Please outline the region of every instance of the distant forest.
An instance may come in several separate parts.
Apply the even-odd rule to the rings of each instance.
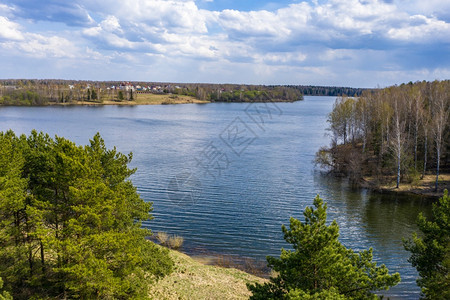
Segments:
[[[0,80],[0,105],[42,105],[62,103],[76,103],[82,101],[101,103],[105,100],[122,101],[132,101],[136,99],[134,95],[142,93],[169,94],[192,96],[200,100],[205,100],[213,102],[263,102],[268,101],[291,102],[303,99],[303,95],[324,96],[359,96],[366,89],[345,87],[307,86],[295,85],[251,85],[229,84],[173,83],[147,82],[94,81],[56,80],[14,79]]]

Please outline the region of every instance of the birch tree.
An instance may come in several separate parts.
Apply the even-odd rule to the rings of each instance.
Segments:
[[[396,160],[397,177],[396,182],[396,188],[400,188],[399,187],[401,176],[401,166],[403,155],[404,150],[405,134],[404,129],[405,131],[405,122],[401,118],[400,106],[399,102],[400,100],[398,97],[394,102],[394,112],[393,121],[392,138],[390,143],[394,156]]]
[[[448,125],[447,123],[450,111],[449,108],[449,96],[448,87],[438,82],[434,82],[433,85],[434,85],[432,95],[432,129],[435,146],[436,154],[436,168],[435,191],[439,190],[438,189],[439,175],[440,169],[440,165],[442,150],[446,140],[444,137],[446,134],[446,128]]]

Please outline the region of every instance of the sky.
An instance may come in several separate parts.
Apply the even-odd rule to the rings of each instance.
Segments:
[[[239,0],[45,0],[0,0],[0,79],[23,78],[176,82],[316,85],[362,87],[383,87],[410,81],[450,79],[450,0],[303,0],[295,1]]]

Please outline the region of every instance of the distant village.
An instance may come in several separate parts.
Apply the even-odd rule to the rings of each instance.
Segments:
[[[181,89],[181,87],[177,85],[173,85],[169,84],[165,85],[142,85],[136,84],[129,82],[121,82],[120,84],[107,86],[106,90],[110,91],[111,90],[120,90],[128,92],[130,91],[140,93],[166,93],[174,90]],[[92,86],[88,83],[85,87],[86,90],[94,88],[98,88],[98,86]],[[75,85],[69,83],[68,88],[71,90],[75,89]]]

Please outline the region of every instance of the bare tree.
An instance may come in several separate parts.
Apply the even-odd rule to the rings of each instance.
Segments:
[[[401,164],[403,157],[404,150],[405,144],[405,121],[401,119],[401,114],[400,109],[401,105],[399,105],[400,98],[396,97],[394,100],[394,113],[393,120],[392,137],[390,140],[390,145],[396,159],[397,175],[396,188],[399,188],[400,181],[401,175]]]
[[[417,170],[417,160],[418,146],[419,128],[421,124],[422,120],[423,112],[423,104],[424,98],[421,89],[417,86],[412,86],[409,96],[411,100],[407,101],[412,103],[412,113],[411,111],[413,122],[413,126],[414,148],[414,169]]]
[[[433,82],[432,95],[432,104],[431,102],[432,110],[432,118],[431,122],[432,126],[432,131],[435,144],[436,154],[436,172],[435,191],[439,190],[438,189],[438,185],[440,168],[440,164],[442,149],[444,145],[445,141],[444,137],[448,119],[450,111],[449,106],[449,88],[440,82]]]

